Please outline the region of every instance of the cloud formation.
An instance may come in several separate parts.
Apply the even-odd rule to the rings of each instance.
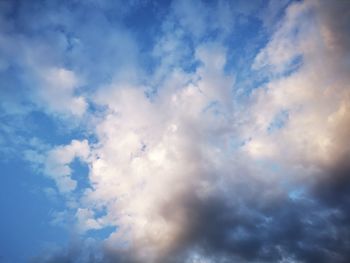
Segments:
[[[68,208],[75,220],[75,228],[81,240],[64,248],[38,256],[34,260],[42,262],[192,262],[306,262],[349,262],[350,184],[349,178],[350,136],[349,49],[350,5],[346,2],[330,2],[311,0],[279,4],[272,1],[263,7],[266,13],[252,16],[261,3],[252,6],[219,1],[214,3],[175,1],[166,7],[163,21],[150,47],[144,47],[136,41],[141,35],[129,33],[123,24],[132,10],[121,13],[117,22],[112,25],[105,8],[113,8],[105,2],[91,2],[83,7],[90,11],[91,5],[98,6],[100,12],[94,12],[92,27],[102,26],[102,33],[89,37],[88,26],[69,33],[63,30],[67,44],[74,52],[62,55],[60,47],[56,49],[57,57],[70,57],[72,65],[53,58],[42,67],[35,63],[17,62],[37,79],[33,102],[45,105],[53,115],[68,113],[86,121],[86,140],[77,140],[40,152],[46,158],[40,158],[43,173],[52,178],[68,203],[74,201],[75,205]],[[230,41],[249,18],[260,23],[260,31],[267,34],[266,43],[257,50],[251,65],[251,76],[264,81],[251,90],[246,90],[232,66]],[[70,166],[77,157],[88,165],[88,187],[78,190]],[[106,47],[93,67],[96,54],[82,56],[83,49]],[[114,229],[101,241],[88,236],[92,232],[107,228]],[[65,18],[73,19],[72,13],[84,16],[73,6],[62,11]],[[148,67],[142,64],[145,58],[153,60]],[[92,77],[90,72],[101,73],[104,77]],[[157,4],[148,4],[158,11]],[[122,66],[108,56],[117,58]],[[2,36],[7,42],[11,36]]]
[[[64,193],[72,191],[76,188],[77,184],[74,180],[70,178],[71,173],[71,169],[69,165],[75,158],[79,158],[82,161],[88,161],[89,153],[90,150],[88,145],[87,140],[82,141],[72,140],[71,144],[63,146],[59,146],[51,150],[47,153],[47,157],[44,163],[44,173],[48,175],[54,179],[60,192]]]

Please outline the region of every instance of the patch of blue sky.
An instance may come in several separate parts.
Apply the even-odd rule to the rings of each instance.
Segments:
[[[33,173],[26,163],[18,159],[12,159],[11,162],[1,162],[1,168],[2,172],[0,176],[2,181],[0,195],[0,209],[1,213],[0,220],[0,262],[25,262],[30,257],[37,255],[44,246],[48,243],[53,243],[59,245],[65,244],[68,240],[68,232],[62,231],[61,227],[56,227],[51,224],[51,213],[53,209],[61,209],[65,206],[63,202],[58,196],[54,203],[42,189],[53,186],[52,180]]]
[[[108,238],[112,233],[116,232],[117,228],[118,227],[112,226],[107,226],[100,229],[92,229],[86,232],[85,235],[86,237],[90,237],[95,239],[98,240],[104,240]]]
[[[107,211],[105,206],[101,208],[95,208],[94,210],[94,214],[95,218],[99,218],[103,217],[107,215]]]
[[[33,111],[28,114],[25,120],[24,127],[30,127],[33,135],[35,135],[44,142],[51,145],[59,145],[68,144],[74,139],[78,140],[86,138],[86,130],[84,125],[70,125],[71,120],[66,120],[59,117],[60,116],[49,115],[42,111]]]
[[[267,129],[269,133],[272,133],[282,128],[287,124],[289,117],[289,111],[287,110],[281,110],[281,111],[277,113],[272,121],[269,125]]]
[[[136,38],[137,42],[141,44],[141,49],[146,50],[151,50],[153,47],[154,38],[160,33],[160,26],[164,18],[167,14],[170,1],[162,1],[157,3],[143,4],[132,9],[123,19],[123,23],[125,27],[129,30],[134,33]]]
[[[303,64],[303,56],[301,55],[296,55],[298,56],[294,56],[287,64],[282,72],[280,77],[287,77],[298,71]]]
[[[21,114],[25,113],[29,110],[34,106],[30,100],[30,96],[28,88],[24,82],[23,76],[25,71],[19,66],[14,64],[9,61],[5,61],[2,69],[0,69],[0,81],[1,85],[0,90],[0,99],[1,97],[0,106],[0,116],[8,114]],[[1,58],[7,60],[5,56],[5,59],[0,53]]]
[[[0,134],[1,139],[0,163],[2,172],[1,176],[2,182],[0,194],[0,208],[1,212],[0,223],[0,262],[24,262],[29,258],[38,254],[46,244],[64,245],[68,240],[68,233],[60,226],[51,225],[53,211],[63,211],[66,207],[64,198],[55,192],[56,187],[53,180],[44,176],[26,161],[24,153],[27,149],[42,150],[40,145],[35,144],[53,145],[68,144],[72,139],[83,138],[85,133],[78,129],[68,131],[63,127],[65,123],[60,119],[52,117],[41,111],[33,110],[20,115],[2,115]],[[73,176],[78,182],[78,189],[86,187],[87,167],[77,161],[72,163]],[[9,153],[6,149],[17,151]],[[36,142],[32,141],[36,137]]]
[[[225,42],[227,49],[227,61],[225,67],[225,72],[228,74],[234,74],[236,90],[240,90],[242,95],[246,96],[250,94],[252,90],[259,87],[268,81],[266,77],[253,71],[251,67],[257,54],[258,54],[259,50],[263,48],[269,39],[267,34],[260,33],[256,35],[256,32],[263,32],[261,23],[257,20],[253,19],[250,23],[242,25],[235,26],[234,34],[230,35]]]
[[[202,111],[203,114],[213,114],[215,116],[223,115],[224,113],[223,109],[222,111],[222,106],[221,106],[219,101],[215,100],[211,101],[207,104],[207,105]]]
[[[95,239],[96,240],[104,240],[108,238],[112,233],[116,232],[118,227],[113,225],[107,225],[99,229],[91,229],[87,231],[82,235],[85,237],[90,237]],[[94,217],[95,219],[99,219],[107,215],[107,211],[105,207],[102,208],[94,209]]]
[[[32,133],[29,129],[31,125],[25,126],[24,124],[26,123],[25,116],[21,115],[7,115],[5,114],[0,117],[0,160],[5,161],[3,160],[8,160],[12,158],[17,158],[21,159],[21,154],[24,149],[30,145],[30,140],[32,137]]]
[[[86,189],[91,187],[88,176],[89,176],[89,168],[87,164],[80,161],[79,159],[75,158],[71,164],[70,163],[70,167],[72,171],[71,178],[77,182],[77,187],[75,190],[76,193],[80,194]]]
[[[108,106],[104,105],[102,105],[92,102],[94,101],[89,101],[88,104],[87,111],[97,117],[100,117],[105,115],[108,111]]]

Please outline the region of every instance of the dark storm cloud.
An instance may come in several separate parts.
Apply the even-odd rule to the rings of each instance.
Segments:
[[[180,222],[183,228],[181,232],[172,245],[171,249],[160,258],[159,262],[186,262],[193,250],[207,259],[211,259],[215,262],[277,262],[283,259],[294,259],[298,262],[348,262],[350,255],[347,251],[350,240],[349,222],[349,211],[343,199],[343,205],[337,206],[328,206],[316,195],[308,195],[299,199],[291,199],[285,194],[273,200],[267,200],[265,194],[271,186],[248,179],[243,183],[250,186],[246,188],[231,186],[232,195],[224,196],[219,193],[206,199],[202,199],[192,193],[173,204],[166,204],[164,216],[168,221],[180,219],[177,211],[181,211]],[[350,192],[344,192],[342,198],[350,198]],[[329,189],[332,194],[337,195],[336,189]]]
[[[348,208],[350,192],[336,192],[340,189],[330,187],[327,191],[321,190],[323,195],[305,196],[299,199],[292,199],[287,196],[283,196],[278,200],[267,201],[262,193],[267,191],[266,186],[256,184],[252,192],[242,193],[241,189],[232,187],[232,192],[240,193],[227,198],[219,194],[204,199],[190,193],[173,203],[166,203],[162,213],[167,222],[173,222],[178,220],[182,227],[181,232],[176,236],[168,250],[162,252],[155,262],[165,262],[174,263],[187,262],[193,253],[197,253],[207,260],[210,259],[214,262],[278,262],[284,259],[299,262],[311,263],[315,262],[324,263],[330,262],[345,263],[349,261],[350,255],[348,250],[350,241],[350,213]],[[100,256],[94,255],[92,251],[76,246],[66,251],[52,256],[44,262],[131,262],[147,262],[147,258],[141,259],[131,251],[122,252],[111,249],[103,249]],[[330,196],[339,202],[335,204],[328,203]],[[245,184],[253,184],[248,179]],[[349,181],[345,187],[350,188]],[[323,202],[325,197],[328,202]]]
[[[322,24],[323,24],[330,28],[334,37],[333,41],[334,41],[337,46],[342,52],[349,53],[350,41],[350,31],[349,27],[350,21],[350,9],[348,1],[322,1],[318,1],[319,5],[318,12],[319,10],[319,16]],[[337,19],[333,18],[337,17]]]

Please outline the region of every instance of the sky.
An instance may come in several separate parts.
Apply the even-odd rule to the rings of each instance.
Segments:
[[[162,1],[140,0],[121,1],[97,0],[1,0],[0,8],[0,263],[38,262],[49,263],[288,263],[345,263],[350,261],[350,2],[325,0],[236,0],[184,0]]]

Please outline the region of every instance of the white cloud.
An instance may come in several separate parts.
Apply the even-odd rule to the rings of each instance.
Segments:
[[[348,74],[343,74],[344,68],[340,54],[345,54],[341,47],[336,48],[328,43],[336,41],[338,27],[331,28],[329,23],[319,17],[323,11],[314,12],[317,10],[323,10],[327,5],[314,1],[293,4],[288,8],[286,18],[273,36],[271,41],[257,56],[257,61],[264,57],[264,63],[269,66],[278,66],[271,71],[274,73],[289,64],[288,60],[297,53],[303,56],[303,63],[293,74],[273,79],[267,84],[266,88],[257,90],[253,96],[254,100],[251,110],[254,120],[251,136],[253,138],[246,146],[252,154],[260,153],[268,158],[279,159],[299,165],[314,166],[322,169],[326,166],[330,166],[347,154],[349,150],[343,138],[345,134],[349,134],[348,121],[349,117],[349,92],[347,84],[349,80]],[[267,130],[273,119],[282,111],[288,111],[288,121],[280,128],[273,132]],[[286,55],[285,59],[277,51],[282,50]],[[304,14],[309,14],[314,11],[313,16],[307,18]],[[333,32],[333,37],[323,32]],[[291,34],[292,31],[297,31],[297,34]]]
[[[283,175],[275,173],[271,167],[257,162],[261,160],[281,164],[288,172],[288,176],[301,171],[300,178],[316,174],[309,167],[320,169],[334,164],[341,154],[346,154],[348,150],[343,139],[339,139],[340,127],[348,126],[348,92],[346,86],[347,77],[338,75],[334,66],[320,64],[319,57],[332,61],[333,53],[328,53],[327,47],[319,46],[321,27],[310,22],[306,16],[316,5],[308,3],[294,3],[288,8],[286,16],[268,44],[257,57],[255,67],[268,66],[271,73],[279,77],[270,81],[265,88],[258,89],[252,94],[251,104],[246,106],[247,114],[251,121],[246,123],[234,118],[234,105],[231,94],[234,80],[224,74],[226,51],[218,45],[208,44],[196,48],[196,56],[202,63],[195,73],[187,75],[175,71],[165,80],[161,91],[151,102],[144,94],[142,88],[112,85],[108,93],[100,94],[97,101],[106,105],[111,110],[96,128],[99,144],[95,151],[96,159],[91,161],[91,181],[94,189],[86,191],[83,201],[85,205],[93,207],[105,207],[107,212],[104,218],[108,224],[118,226],[118,230],[109,237],[110,244],[121,240],[130,241],[140,257],[146,253],[149,258],[155,258],[174,245],[183,234],[182,229],[188,222],[181,198],[194,191],[198,197],[204,199],[219,191],[233,197],[229,189],[237,187],[242,173],[250,180],[268,184],[272,190],[262,192],[267,201],[283,197]],[[293,73],[285,76],[279,75],[296,55],[303,55],[303,65]],[[274,131],[269,131],[269,126],[281,111],[288,111],[287,122]],[[228,146],[231,137],[247,141],[234,151]],[[186,78],[186,82],[176,81],[176,74]],[[172,206],[171,216],[167,214],[166,205]],[[327,74],[319,79],[318,70]],[[347,129],[340,138],[345,138],[348,133]],[[246,167],[253,163],[258,167]],[[326,82],[333,79],[338,80],[332,83]],[[328,34],[325,42],[330,42]],[[238,121],[243,123],[237,128]]]
[[[13,66],[23,69],[15,74],[26,84],[23,88],[20,81],[15,82],[25,98],[19,96],[11,99],[15,101],[2,102],[4,109],[8,112],[12,112],[22,114],[28,113],[33,107],[24,106],[22,102],[33,103],[39,108],[44,109],[50,114],[56,114],[80,117],[84,114],[87,109],[88,104],[85,97],[79,94],[79,89],[84,83],[83,79],[77,76],[75,72],[64,67],[57,62],[54,54],[59,53],[54,48],[45,43],[25,37],[21,35],[1,33],[0,36],[0,48],[5,54],[3,59]],[[11,88],[7,85],[13,85],[11,77],[9,75],[9,83],[6,83],[5,91]]]
[[[302,38],[305,36],[312,25],[311,18],[306,25],[300,24],[301,20],[307,19],[307,12],[309,9],[309,3],[299,2],[301,3],[294,3],[287,8],[285,17],[283,19],[272,36],[266,47],[256,56],[255,61],[253,65],[253,69],[259,69],[268,66],[273,68],[277,73],[290,67],[292,60],[297,56],[302,54],[302,50],[300,50],[300,45],[306,41]]]
[[[103,227],[103,221],[100,219],[95,219],[95,215],[93,211],[91,209],[83,208],[78,208],[75,216],[76,216],[78,222],[77,223],[78,228],[79,232],[83,233],[89,230],[94,230],[99,229]]]
[[[87,107],[87,103],[84,97],[75,95],[76,90],[83,82],[73,73],[75,72],[62,68],[51,68],[47,69],[39,69],[37,73],[38,73],[41,84],[37,91],[40,100],[41,100],[54,112],[72,114],[77,116],[81,116],[86,111]]]
[[[107,115],[95,126],[98,143],[92,154],[90,175],[89,179],[93,188],[87,190],[82,198],[83,206],[99,209],[105,208],[107,213],[103,218],[105,224],[118,226],[118,231],[110,236],[110,242],[124,235],[125,241],[132,241],[136,247],[143,245],[156,256],[160,251],[173,242],[181,231],[181,223],[166,221],[160,210],[162,206],[188,192],[194,183],[199,182],[197,191],[203,198],[211,193],[211,186],[206,181],[214,162],[220,159],[221,149],[212,149],[215,140],[222,141],[226,129],[231,129],[230,124],[220,117],[215,117],[215,108],[220,106],[225,113],[229,113],[231,102],[229,98],[234,80],[222,73],[225,62],[225,50],[218,45],[210,44],[198,48],[197,57],[204,63],[195,73],[187,76],[175,70],[164,82],[164,86],[158,95],[151,100],[145,96],[142,87],[127,86],[123,83],[117,83],[98,92],[95,102],[108,106]],[[74,158],[70,146],[53,150],[53,160],[59,160],[58,170],[50,169],[51,173],[69,175],[67,164]],[[99,228],[100,224],[93,217],[91,210],[78,210],[77,216],[82,229]],[[184,81],[183,76],[190,77],[190,81]],[[179,214],[178,220],[184,220],[183,215]],[[50,167],[56,168],[56,161]]]
[[[74,190],[77,186],[77,182],[70,177],[72,172],[70,167],[70,163],[76,158],[78,158],[83,161],[87,161],[90,153],[90,149],[87,140],[80,141],[74,140],[69,145],[63,146],[59,146],[49,151],[46,158],[44,165],[44,173],[51,177],[54,179],[58,188],[61,193],[68,193]]]

